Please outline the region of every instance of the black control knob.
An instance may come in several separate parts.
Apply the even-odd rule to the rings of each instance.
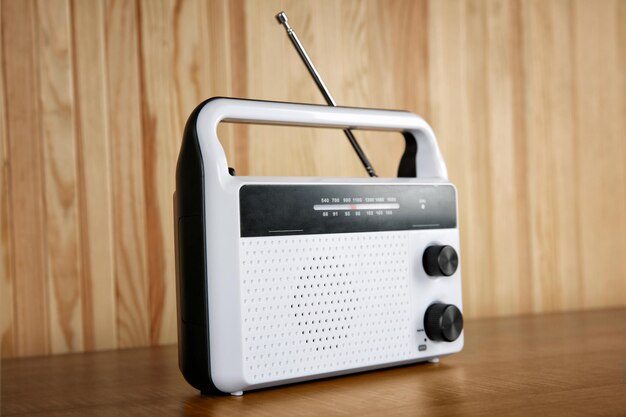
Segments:
[[[455,305],[439,303],[428,306],[424,319],[424,326],[427,337],[432,340],[437,341],[444,341],[451,342],[456,340],[460,335],[463,329],[463,317],[461,312]]]
[[[450,276],[454,274],[457,269],[459,261],[457,253],[452,246],[445,246],[435,245],[427,248],[424,253],[422,261],[424,269],[429,276]]]

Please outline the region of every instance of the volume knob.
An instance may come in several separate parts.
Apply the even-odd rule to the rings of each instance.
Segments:
[[[452,246],[443,246],[435,245],[427,248],[424,253],[422,261],[424,269],[429,276],[451,276],[456,272],[459,261],[457,253]]]
[[[461,312],[455,305],[439,303],[430,305],[425,313],[424,322],[424,326],[427,337],[432,340],[437,341],[442,341],[453,342],[459,337],[463,329],[463,316]]]

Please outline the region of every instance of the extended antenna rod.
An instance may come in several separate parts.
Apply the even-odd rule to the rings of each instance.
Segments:
[[[305,50],[296,34],[289,25],[287,15],[282,11],[275,16],[278,22],[283,25],[287,32],[288,36],[324,97],[329,106],[337,107],[336,103]],[[357,154],[368,174],[372,177],[378,177],[374,170],[374,169],[350,129],[343,129],[344,132],[350,143]]]

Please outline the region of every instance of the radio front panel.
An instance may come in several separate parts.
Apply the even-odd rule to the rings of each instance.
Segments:
[[[429,339],[425,333],[423,318],[427,307],[436,301],[461,306],[460,273],[438,280],[427,276],[422,266],[422,254],[429,245],[443,243],[459,248],[455,229],[450,230],[371,232],[309,235],[248,237],[240,239],[240,274],[242,298],[243,379],[253,387],[278,381],[326,375],[344,371],[411,362],[460,350],[463,339],[443,344]]]

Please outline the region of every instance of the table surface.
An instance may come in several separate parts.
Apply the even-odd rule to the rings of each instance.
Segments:
[[[379,416],[425,415],[434,416],[490,415],[533,416],[626,416],[626,309],[474,320],[466,323],[466,339],[464,352],[442,359],[439,364],[419,364],[250,392],[241,397],[204,397],[185,383],[178,370],[176,346],[8,360],[2,361],[2,415],[7,416],[196,416],[208,415],[243,416]]]

